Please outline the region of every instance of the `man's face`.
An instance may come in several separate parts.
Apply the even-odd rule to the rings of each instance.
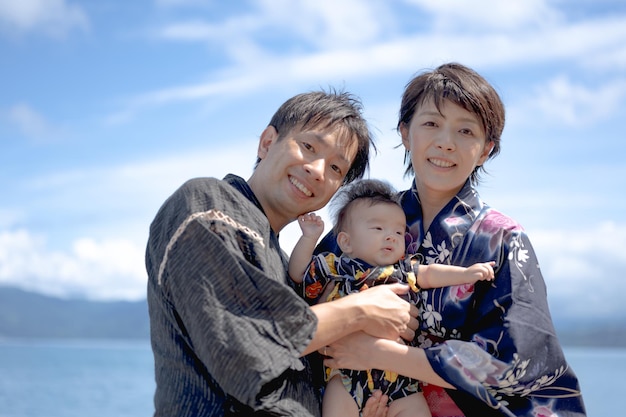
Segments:
[[[302,130],[294,128],[279,140],[276,130],[269,126],[262,134],[259,145],[258,156],[261,160],[250,179],[249,183],[265,212],[273,229],[277,232],[290,222],[296,219],[298,215],[318,210],[325,205],[341,185],[356,155],[357,149],[357,142],[355,138],[347,139],[345,133],[337,129],[322,129]]]

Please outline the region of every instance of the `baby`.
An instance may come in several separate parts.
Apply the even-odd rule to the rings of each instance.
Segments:
[[[294,283],[303,284],[303,297],[311,304],[328,301],[384,283],[403,282],[410,285],[409,300],[419,306],[419,289],[468,284],[474,284],[478,280],[494,280],[493,262],[478,263],[466,268],[441,264],[421,265],[414,259],[405,259],[405,242],[406,220],[404,212],[396,198],[396,191],[386,183],[378,180],[360,180],[341,190],[332,202],[335,206],[339,205],[333,230],[342,253],[340,258],[331,253],[313,254],[316,244],[324,229],[323,220],[313,213],[300,216],[298,220],[303,234],[294,247],[289,264],[289,274]],[[342,416],[358,417],[366,401],[375,390],[380,390],[390,398],[388,417],[431,416],[418,381],[389,372],[372,369],[367,371],[341,370],[327,369],[327,386],[324,394],[322,411],[323,417]]]

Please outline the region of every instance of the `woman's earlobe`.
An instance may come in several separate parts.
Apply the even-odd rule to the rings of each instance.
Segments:
[[[401,122],[399,127],[399,131],[401,136],[402,143],[404,147],[407,152],[410,152],[410,142],[408,138],[409,134],[408,127],[405,122]]]

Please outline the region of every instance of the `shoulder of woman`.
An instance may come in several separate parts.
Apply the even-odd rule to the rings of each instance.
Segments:
[[[515,220],[509,216],[499,211],[492,208],[487,208],[485,212],[481,221],[480,228],[482,230],[488,229],[499,230],[503,229],[509,231],[524,232],[522,225]]]

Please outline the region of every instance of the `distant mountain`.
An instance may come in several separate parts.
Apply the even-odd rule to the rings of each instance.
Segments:
[[[76,299],[65,300],[25,291],[16,288],[0,286],[0,337],[17,338],[69,338],[134,339],[149,339],[149,320],[146,300],[134,302],[121,301],[109,302],[99,302]]]
[[[61,299],[25,291],[15,288],[0,286],[0,338],[89,338],[112,339],[149,339],[149,320],[146,300],[131,302],[122,301],[108,302],[97,302],[78,299]],[[554,315],[557,333],[564,346],[589,346],[626,347],[626,317],[616,317],[605,319],[590,318],[586,320],[576,319],[566,319]]]

